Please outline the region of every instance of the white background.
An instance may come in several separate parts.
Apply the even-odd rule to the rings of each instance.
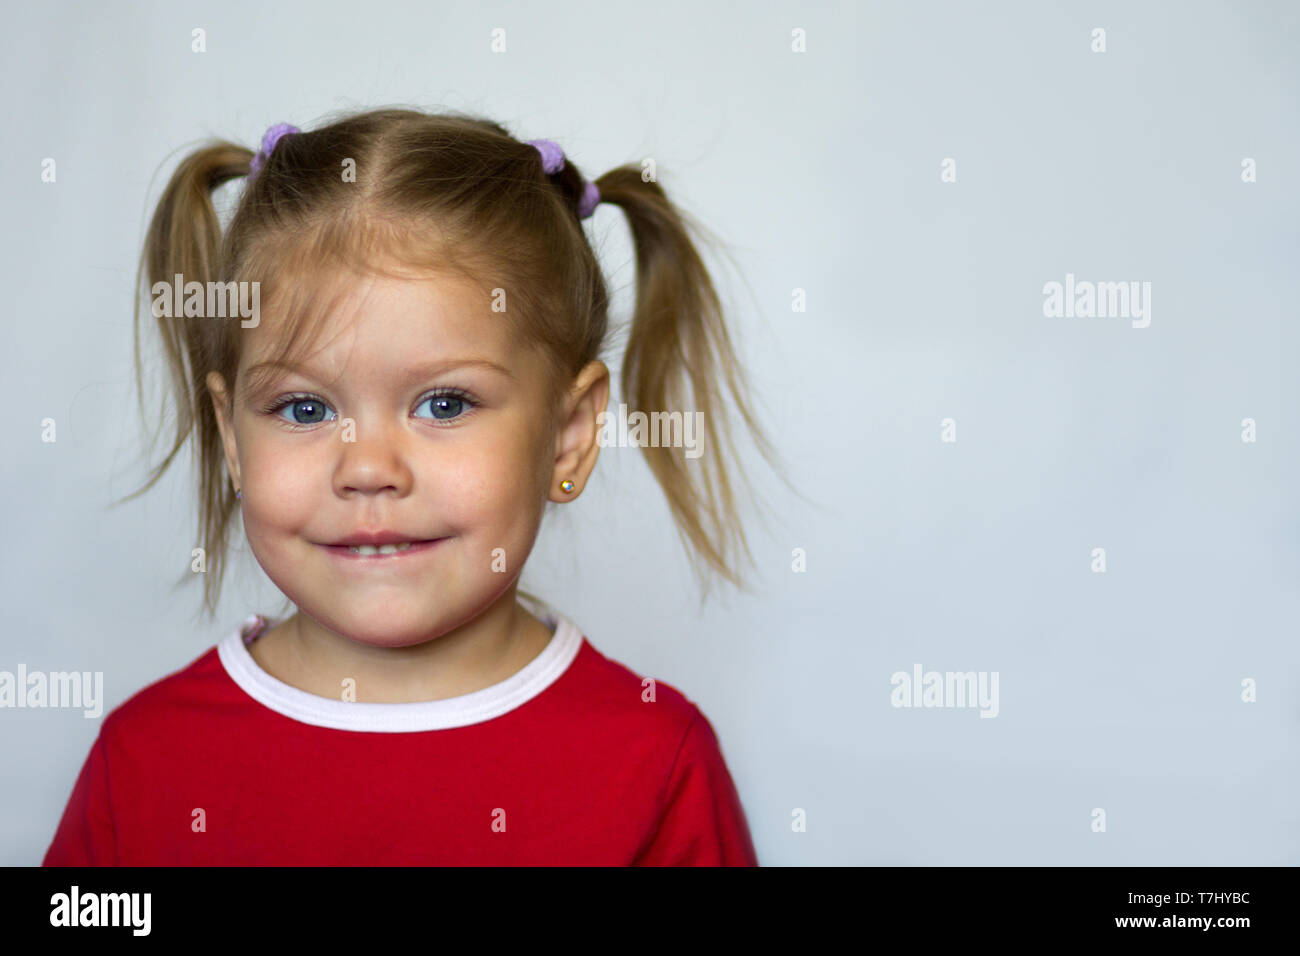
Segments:
[[[280,597],[249,555],[228,582],[218,621],[199,618],[200,582],[173,589],[196,545],[191,471],[181,466],[144,499],[110,509],[144,477],[130,360],[132,282],[147,219],[179,156],[210,135],[254,146],[272,122],[310,127],[339,110],[396,105],[480,111],[522,138],[554,138],[589,176],[652,155],[667,193],[730,243],[740,270],[711,258],[768,427],[805,502],[783,491],[752,453],[746,465],[777,508],[768,524],[754,523],[754,593],[725,595],[702,610],[664,501],[636,449],[607,448],[582,499],[550,516],[523,582],[573,619],[602,653],[679,688],[703,708],[719,735],[763,864],[1300,864],[1297,646],[1297,171],[1299,9],[1292,3],[594,3],[372,3],[7,4],[0,50],[7,104],[0,131],[1,269],[10,309],[0,363],[6,544],[0,551],[0,669],[104,671],[106,710],[200,655],[251,611],[277,611]],[[0,710],[0,864],[39,863],[100,723],[73,711]],[[928,670],[999,672],[1000,714],[892,708],[890,675],[918,663]],[[1151,321],[1043,317],[1043,284],[1077,279],[1152,283]],[[589,222],[623,323],[634,272],[625,220],[607,205]],[[1107,573],[1090,572],[1092,548],[1106,548]],[[508,53],[490,52],[491,30],[506,29]],[[192,28],[206,29],[207,53],[190,52]],[[940,442],[942,419],[956,419],[957,443]],[[958,182],[939,181],[944,158],[957,160]],[[43,418],[57,420],[57,443],[40,441]],[[57,184],[40,181],[44,158],[57,160]],[[807,572],[791,572],[791,549],[806,549]],[[1241,442],[1242,419],[1257,421],[1258,442]],[[807,31],[807,53],[790,52],[793,29]],[[1241,182],[1243,158],[1257,161],[1258,182]],[[1106,29],[1107,53],[1090,52],[1095,27]],[[1106,810],[1107,832],[1091,832],[1092,808]],[[1241,702],[1245,678],[1258,682],[1258,702]],[[807,312],[791,311],[792,290],[807,290]],[[791,832],[794,809],[807,811],[807,833]]]

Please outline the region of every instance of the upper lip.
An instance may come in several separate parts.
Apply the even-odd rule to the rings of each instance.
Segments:
[[[407,542],[416,543],[429,540],[434,540],[392,531],[361,532],[356,532],[343,539],[333,542],[330,546],[347,546],[351,547],[367,545],[376,547],[388,544],[394,544]]]

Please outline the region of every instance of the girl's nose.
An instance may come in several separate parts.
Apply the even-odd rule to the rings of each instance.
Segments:
[[[335,471],[334,482],[336,493],[341,495],[390,493],[399,496],[409,495],[413,481],[413,471],[407,459],[401,438],[390,430],[365,430],[357,426],[352,437],[356,440],[348,441],[346,432],[342,436],[343,451]]]

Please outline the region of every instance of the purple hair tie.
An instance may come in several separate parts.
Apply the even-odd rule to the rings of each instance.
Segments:
[[[565,160],[562,149],[553,141],[542,139],[528,141],[528,145],[534,146],[541,155],[544,172],[549,175],[559,172],[564,168]]]
[[[578,209],[578,215],[580,219],[585,219],[592,215],[596,206],[600,203],[601,199],[599,191],[596,185],[591,182],[587,182],[584,187],[584,190],[579,202]]]
[[[269,158],[277,144],[284,136],[301,132],[299,128],[287,123],[278,123],[268,128],[262,139],[260,150],[254,156],[250,165],[250,177],[257,175],[265,161]]]
[[[527,141],[527,144],[535,147],[541,155],[543,170],[548,176],[563,170],[565,163],[564,153],[560,146],[551,140],[542,139]],[[601,202],[599,190],[593,182],[585,182],[578,206],[578,218],[585,219],[592,215],[596,206]]]

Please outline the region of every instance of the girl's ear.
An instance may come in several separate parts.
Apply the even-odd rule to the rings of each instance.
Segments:
[[[206,377],[206,382],[213,405],[216,419],[222,442],[228,473],[236,489],[242,489],[237,449],[232,421],[232,408],[231,397],[225,385],[223,377],[217,371],[210,371]]]
[[[610,390],[610,372],[603,362],[596,360],[587,364],[576,377],[566,399],[556,443],[556,452],[549,491],[549,499],[558,502],[572,501],[581,493],[595,465],[599,451],[599,436],[603,423],[597,418],[607,410]],[[567,491],[561,486],[561,482],[572,482],[572,488]]]

